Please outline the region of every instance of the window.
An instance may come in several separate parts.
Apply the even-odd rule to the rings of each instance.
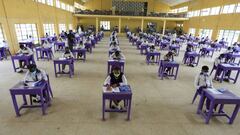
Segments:
[[[188,12],[187,17],[190,17],[188,18],[193,17],[193,11],[189,11],[191,12]]]
[[[36,24],[15,24],[15,28],[18,41],[18,42],[20,41],[27,40],[29,37],[30,36],[35,39],[34,43],[38,43],[38,39],[37,41],[38,38]]]
[[[74,7],[72,6],[70,6],[70,12],[74,12]]]
[[[218,15],[220,10],[220,5],[219,7],[215,7],[211,8],[210,15]]]
[[[102,26],[104,30],[110,30],[110,21],[100,21],[100,26],[102,29]]]
[[[54,29],[54,24],[43,24],[44,32],[45,34],[48,33],[48,35],[53,36],[55,32]]]
[[[66,5],[66,10],[69,11],[70,11],[70,7],[67,3]]]
[[[210,12],[210,8],[205,8],[207,9],[202,9],[201,12],[201,16],[208,16]]]
[[[76,2],[74,2],[74,7],[80,9],[85,10],[85,7],[80,4]]]
[[[57,8],[61,8],[61,5],[59,0],[56,0],[56,6]]]
[[[53,0],[46,0],[47,5],[53,6]]]
[[[236,5],[234,4],[230,4],[232,5],[225,5],[222,9],[222,14],[224,14],[233,13]]]
[[[64,24],[59,24],[59,32],[61,33],[63,30],[65,33],[66,29],[66,25]]]
[[[5,40],[2,27],[0,23],[0,42],[1,44],[3,40]]]
[[[193,17],[196,17],[200,15],[200,10],[195,10],[197,11],[193,11]]]
[[[188,11],[188,7],[186,6],[184,7],[182,7],[177,10],[177,13],[187,12]]]
[[[233,44],[233,43],[238,41],[240,33],[239,29],[238,31],[234,30],[220,30],[218,36],[218,40],[222,40],[220,39],[225,38],[223,39],[229,43],[228,46],[229,44],[229,46]]]
[[[44,0],[38,0],[39,3],[41,3],[45,4],[47,2]]]
[[[236,8],[236,13],[240,13],[240,3],[239,3]]]
[[[212,29],[200,29],[199,32],[199,36],[202,37],[207,37],[208,35],[209,39],[211,39],[212,33]]]
[[[189,34],[193,35],[194,37],[195,35],[196,29],[194,28],[190,28],[189,30]]]
[[[66,6],[65,3],[62,2],[61,4],[61,8],[64,10],[66,10]]]
[[[69,30],[73,30],[73,28],[72,24],[69,24]]]

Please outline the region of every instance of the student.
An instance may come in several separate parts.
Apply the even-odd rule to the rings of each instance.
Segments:
[[[42,45],[42,48],[50,48],[51,46],[51,45],[48,41],[44,41]]]
[[[31,49],[27,47],[25,47],[25,46],[21,44],[20,47],[20,48],[17,53],[17,55],[33,55],[33,53]],[[22,70],[24,66],[23,65],[24,60],[19,60],[19,69],[18,73],[22,73],[24,71]]]
[[[118,46],[116,42],[112,42],[114,43],[111,43],[109,50],[111,52],[120,51],[120,47]]]
[[[193,52],[194,50],[192,45],[187,45],[186,52],[184,53]],[[194,67],[193,63],[195,60],[196,59],[192,56],[190,57],[190,61],[188,65],[189,66]],[[185,55],[186,55],[186,54],[185,53]]]
[[[33,87],[34,86],[38,85],[44,81],[48,81],[48,78],[45,72],[45,71],[38,69],[36,65],[35,64],[31,64],[26,68],[28,68],[28,72],[26,74],[24,78],[24,85]],[[40,102],[41,100],[40,101],[40,96],[38,95],[31,95],[33,98],[33,102]],[[44,97],[46,97],[45,95],[44,93]]]
[[[125,60],[125,56],[120,52],[122,51],[116,51],[111,55],[110,56],[110,60]]]
[[[198,74],[195,78],[194,84],[196,89],[199,95],[200,94],[201,94],[203,90],[209,88],[213,88],[212,78],[211,77],[208,73],[209,71],[209,67],[207,66],[202,66],[202,68],[200,74]],[[207,110],[205,111],[208,111],[210,107],[210,101],[211,100],[207,99],[206,108]]]
[[[170,51],[165,55],[163,60],[166,62],[173,62],[174,60],[174,53]],[[171,69],[171,67],[167,67],[169,68],[166,68],[164,73],[166,76]]]
[[[77,43],[76,49],[80,49],[81,50],[85,49],[85,45],[81,43],[79,43],[78,45]],[[82,57],[83,53],[79,52],[77,55],[77,59],[78,58]]]
[[[62,58],[71,59],[74,57],[72,53],[69,48],[70,47],[66,47],[65,50],[65,51],[62,56]],[[62,66],[63,70],[64,73],[65,71],[66,64],[63,64],[63,68]]]
[[[151,45],[151,46],[147,48],[147,52],[156,52],[157,51],[154,45]],[[149,58],[153,61],[154,60],[154,56],[151,56],[151,58]]]
[[[217,81],[220,80],[218,78],[220,75],[222,71],[219,69],[218,69],[218,65],[222,63],[225,63],[224,56],[224,54],[220,54],[220,56],[215,59],[214,63],[214,67],[212,67],[217,69],[216,71]],[[227,72],[227,74],[228,74],[228,73]]]
[[[107,87],[107,90],[110,91],[114,88],[125,85],[127,85],[127,80],[124,74],[124,73],[121,72],[120,67],[116,66],[115,68],[114,66],[112,71],[108,76],[104,82],[104,86]],[[124,107],[120,106],[120,102],[122,101],[116,100],[112,102],[114,102],[114,104],[110,107],[113,108],[124,109],[122,108]]]

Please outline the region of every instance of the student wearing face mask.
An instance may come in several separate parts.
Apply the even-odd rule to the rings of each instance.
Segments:
[[[113,69],[111,73],[110,73],[104,82],[104,86],[108,88],[106,89],[111,91],[114,88],[125,85],[127,85],[127,80],[124,74],[124,73],[121,72],[120,67],[116,67],[118,66],[114,67],[113,68]],[[124,107],[120,106],[120,104],[118,104],[122,101],[117,100],[119,101],[112,101],[115,103],[110,107],[112,108],[116,108],[120,109]]]
[[[36,65],[35,64],[32,64],[28,65],[28,71],[25,76],[24,79],[24,84],[28,86],[36,86],[45,81],[48,81],[48,78],[45,72],[45,71],[38,69]],[[40,102],[40,97],[35,95],[31,95],[33,98],[33,102]]]
[[[72,53],[68,47],[67,48],[66,46],[65,51],[62,55],[62,58],[70,59],[74,59],[72,58],[74,57]],[[62,66],[63,70],[64,73],[65,71],[66,64],[63,64],[63,68]]]
[[[202,68],[200,74],[198,74],[195,78],[195,83],[194,81],[195,87],[199,95],[201,95],[202,91],[205,89],[209,88],[213,88],[213,85],[211,76],[209,74],[209,67],[207,66],[202,66]],[[211,100],[207,99],[206,104],[206,108],[207,110],[205,111],[208,111],[210,107],[210,101]]]

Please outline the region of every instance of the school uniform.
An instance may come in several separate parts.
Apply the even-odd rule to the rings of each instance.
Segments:
[[[76,49],[81,49],[79,50],[85,49],[85,45],[83,44],[77,44]],[[82,53],[80,51],[77,55],[78,57],[82,57]]]
[[[205,73],[201,72],[200,74],[196,75],[194,83],[194,85],[199,95],[201,94],[203,90],[209,88],[213,88],[213,85],[211,76]],[[207,110],[209,110],[210,106],[210,100],[208,99],[207,98],[206,105]],[[215,109],[217,106],[216,104]]]
[[[111,55],[110,56],[110,60],[125,60],[125,56],[121,53],[120,52],[119,56],[115,56],[117,55],[114,53]]]
[[[62,58],[71,59],[74,57],[71,51],[67,52],[65,52],[62,54]],[[63,64],[63,68],[62,66],[63,70],[63,72],[64,72],[66,65],[67,64]]]
[[[107,85],[111,85],[109,86],[116,84],[117,84],[117,86],[127,85],[127,80],[124,74],[123,73],[119,73],[121,74],[117,77],[115,77],[113,73],[110,73],[107,77],[105,81],[104,82],[105,87]]]
[[[33,51],[29,48],[28,47],[24,47],[22,50],[20,47],[20,50],[18,50],[17,54],[28,55],[33,55]],[[19,60],[20,73],[22,71],[23,65],[24,60]],[[26,64],[26,63],[25,62],[25,64]]]

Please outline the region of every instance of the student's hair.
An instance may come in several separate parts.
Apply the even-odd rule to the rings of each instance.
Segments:
[[[21,43],[19,47],[22,49],[24,48],[24,45],[22,44]]]
[[[115,51],[115,55],[120,55],[120,51],[116,50],[118,51]]]
[[[224,58],[225,55],[224,54],[220,54],[219,58]]]
[[[27,67],[29,70],[33,68],[37,69],[35,68],[37,68],[36,64],[29,64]]]
[[[120,70],[121,68],[119,66],[115,66],[111,69],[114,70]]]
[[[202,72],[208,72],[209,71],[209,67],[205,65],[203,66],[202,67]]]

